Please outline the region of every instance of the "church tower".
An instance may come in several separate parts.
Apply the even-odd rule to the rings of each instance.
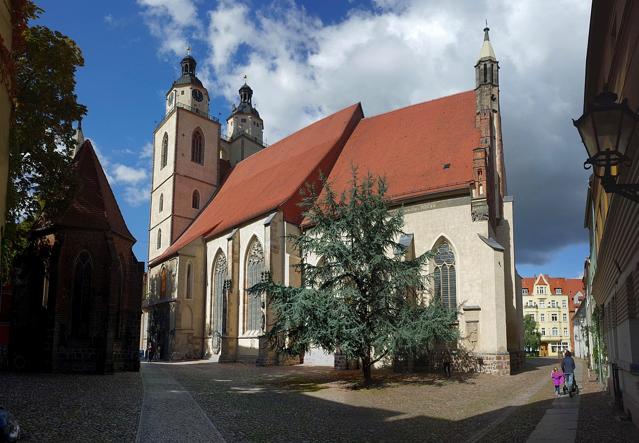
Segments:
[[[208,92],[196,75],[196,61],[189,53],[181,61],[181,76],[175,80],[166,95],[165,115],[154,131],[154,142],[149,239],[149,261],[153,260],[166,250],[186,228],[215,191],[219,182],[218,177],[218,167],[220,131],[220,123],[209,115],[209,96]]]
[[[253,90],[245,82],[239,90],[240,102],[238,106],[233,105],[232,113],[227,119],[227,126],[226,143],[223,143],[222,154],[222,158],[229,161],[233,165],[264,148],[263,137],[264,124],[257,110],[252,103]]]
[[[497,219],[502,218],[503,200],[506,193],[506,180],[503,153],[499,92],[499,64],[496,58],[489,36],[489,30],[487,26],[484,30],[484,39],[475,68],[476,86],[475,90],[477,103],[477,127],[482,131],[482,147],[486,149],[485,157],[487,164],[485,179],[492,190],[487,192],[490,207]]]

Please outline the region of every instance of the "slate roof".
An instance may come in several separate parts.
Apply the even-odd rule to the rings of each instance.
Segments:
[[[78,150],[73,163],[75,171],[78,176],[78,185],[73,198],[68,208],[53,222],[53,226],[59,226],[95,230],[111,231],[134,242],[136,241],[128,229],[108,181],[91,143],[90,140],[86,140]]]

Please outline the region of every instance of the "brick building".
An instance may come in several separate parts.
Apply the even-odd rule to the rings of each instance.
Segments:
[[[82,141],[81,134],[73,165],[77,178],[77,187],[68,208],[53,220],[40,220],[33,232],[33,244],[18,266],[15,279],[10,358],[15,367],[60,372],[81,372],[104,373],[122,370],[139,370],[139,325],[142,290],[143,263],[138,261],[131,250],[135,240],[127,228],[109,184],[90,141]]]

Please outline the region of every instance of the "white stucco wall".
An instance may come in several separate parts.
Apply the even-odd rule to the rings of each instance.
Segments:
[[[485,353],[503,353],[507,351],[503,259],[503,253],[496,251],[479,238],[478,234],[488,238],[489,232],[487,221],[473,222],[471,216],[470,200],[467,196],[441,201],[409,205],[404,208],[404,232],[414,235],[415,254],[418,256],[429,251],[444,237],[449,243],[455,254],[457,293],[457,303],[463,305],[459,320],[461,335],[465,336],[465,329],[464,306],[479,306],[479,337],[473,351]]]

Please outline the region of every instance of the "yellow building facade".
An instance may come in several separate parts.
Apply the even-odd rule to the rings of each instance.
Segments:
[[[535,278],[524,278],[522,282],[522,294],[524,310],[524,316],[530,316],[535,320],[538,330],[541,334],[541,345],[539,351],[540,356],[556,355],[570,349],[571,337],[569,302],[569,296],[565,294],[565,288],[553,283],[553,279],[541,274]]]

